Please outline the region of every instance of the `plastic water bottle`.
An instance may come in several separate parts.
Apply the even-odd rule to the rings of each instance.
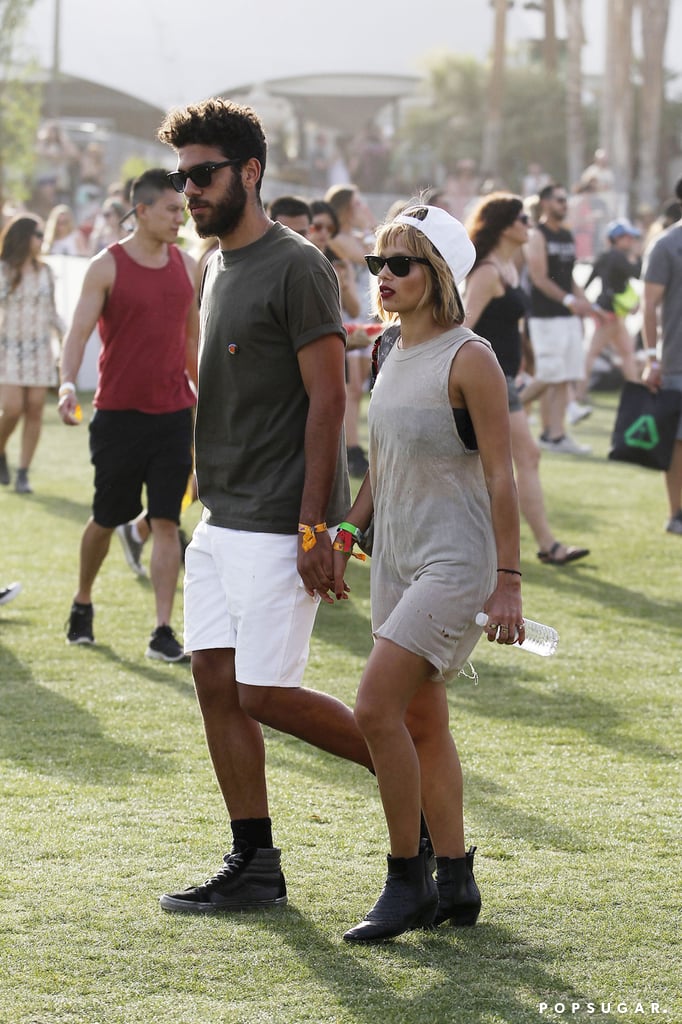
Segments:
[[[517,649],[530,652],[545,657],[555,654],[558,645],[559,635],[553,627],[524,618],[525,630],[525,638],[522,645],[516,640],[512,646]],[[482,611],[475,615],[476,624],[484,628],[489,624],[488,614]]]

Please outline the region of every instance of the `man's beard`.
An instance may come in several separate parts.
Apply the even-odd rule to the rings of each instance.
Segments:
[[[241,179],[237,174],[234,178],[229,190],[221,201],[216,204],[208,214],[209,219],[203,218],[201,223],[195,222],[197,234],[202,238],[217,237],[221,238],[231,234],[241,221],[246,205],[248,196]],[[204,206],[201,211],[208,211]]]

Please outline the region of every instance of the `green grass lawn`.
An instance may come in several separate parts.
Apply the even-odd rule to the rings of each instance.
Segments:
[[[201,882],[216,870],[229,843],[227,821],[208,760],[189,669],[147,661],[143,655],[152,622],[151,586],[129,573],[116,542],[97,582],[94,648],[67,647],[63,631],[75,585],[78,543],[89,510],[91,479],[85,428],[63,428],[51,400],[32,475],[35,495],[0,494],[3,537],[0,584],[19,578],[25,590],[15,602],[0,609],[0,757],[1,761],[0,1024],[442,1024],[523,1024],[550,1021],[682,1021],[679,987],[679,691],[682,678],[681,538],[664,533],[666,506],[661,475],[606,461],[616,396],[595,395],[595,412],[575,433],[593,446],[593,457],[544,456],[542,475],[551,520],[560,539],[592,548],[590,559],[560,569],[539,564],[527,527],[522,534],[525,614],[558,627],[561,647],[552,660],[481,644],[472,657],[480,680],[460,678],[450,687],[452,725],[465,769],[467,839],[478,847],[476,865],[484,906],[476,929],[412,933],[377,948],[350,948],[340,935],[370,908],[384,879],[387,842],[376,786],[369,774],[273,731],[266,735],[275,842],[282,847],[290,900],[286,910],[204,920],[164,914],[157,905],[160,892]],[[306,682],[351,702],[370,644],[367,565],[352,563],[352,601],[320,612]],[[179,586],[174,626],[182,630],[182,600]],[[16,466],[15,438],[8,453]]]

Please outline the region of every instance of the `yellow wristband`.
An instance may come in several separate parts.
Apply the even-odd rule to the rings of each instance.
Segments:
[[[298,523],[298,531],[302,536],[302,544],[303,550],[307,552],[313,548],[317,543],[316,534],[327,531],[327,524],[323,522],[313,526],[306,524]]]

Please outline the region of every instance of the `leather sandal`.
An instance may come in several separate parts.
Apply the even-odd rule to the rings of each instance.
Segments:
[[[572,546],[564,546],[557,540],[548,551],[537,551],[537,557],[543,564],[562,565],[588,556],[590,553],[589,549]],[[565,554],[561,557],[557,553],[563,546],[565,549]]]

